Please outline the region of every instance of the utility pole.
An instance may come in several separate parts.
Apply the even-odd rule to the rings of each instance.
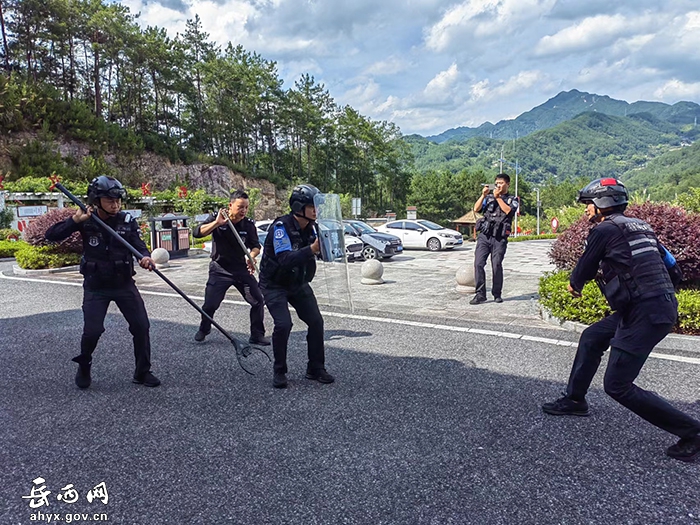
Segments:
[[[503,173],[504,152],[504,145],[502,145],[502,148],[500,157],[499,162],[500,160],[500,169],[499,173]]]

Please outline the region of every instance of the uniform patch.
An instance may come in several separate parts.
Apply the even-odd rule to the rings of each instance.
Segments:
[[[276,228],[275,231],[275,238],[280,239],[284,237],[285,233],[285,231],[281,228]]]
[[[100,239],[96,236],[90,236],[88,243],[90,246],[95,247],[99,245],[100,241]]]

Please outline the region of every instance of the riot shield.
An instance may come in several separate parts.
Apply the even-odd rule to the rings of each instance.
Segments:
[[[317,213],[316,230],[320,240],[321,258],[317,263],[319,270],[316,277],[322,277],[323,281],[322,287],[318,287],[319,291],[317,295],[319,303],[354,311],[350,282],[350,278],[344,240],[344,227],[339,196],[335,194],[317,194],[314,198],[314,203]],[[321,290],[325,291],[321,298]]]

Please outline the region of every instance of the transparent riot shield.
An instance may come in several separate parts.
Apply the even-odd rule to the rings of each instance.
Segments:
[[[316,229],[320,240],[321,260],[317,261],[318,268],[316,280],[324,281],[313,287],[318,291],[317,295],[318,303],[354,311],[350,282],[350,278],[344,240],[344,227],[339,196],[335,194],[317,194],[314,198],[314,204],[317,212]]]

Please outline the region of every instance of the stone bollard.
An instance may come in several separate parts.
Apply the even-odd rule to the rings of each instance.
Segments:
[[[456,279],[457,283],[456,290],[461,293],[470,294],[475,294],[475,278],[473,265],[466,265],[459,268],[456,274]]]
[[[371,259],[364,262],[361,267],[361,284],[373,285],[378,284],[383,284],[384,280],[382,279],[383,271],[383,265],[379,260]]]
[[[163,248],[157,248],[151,252],[151,259],[155,262],[158,268],[165,268],[169,267],[169,260],[170,256],[168,251]]]

